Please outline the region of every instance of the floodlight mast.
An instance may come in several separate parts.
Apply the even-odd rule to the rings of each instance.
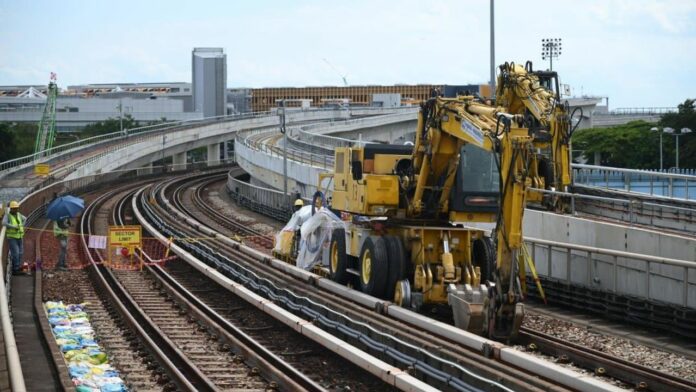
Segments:
[[[542,40],[542,59],[545,60],[548,58],[550,62],[550,70],[553,71],[553,58],[557,58],[561,55],[562,51],[562,38],[546,38]]]

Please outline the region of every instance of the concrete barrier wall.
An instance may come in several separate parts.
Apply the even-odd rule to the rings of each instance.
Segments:
[[[283,158],[259,151],[253,149],[241,143],[235,143],[235,157],[237,164],[247,172],[254,178],[276,189],[282,190],[284,186],[283,165]],[[319,173],[326,172],[326,169],[312,166],[288,159],[288,191],[292,193],[298,192],[304,197],[310,197],[316,192]]]
[[[363,129],[380,134],[387,134],[395,132],[396,127],[412,133],[415,126],[413,118],[417,115],[417,111],[408,111],[408,112],[376,117],[371,117],[306,125],[301,127],[304,132],[322,135],[322,134],[339,132],[348,133]],[[253,177],[277,189],[283,189],[284,182],[283,169],[283,158],[267,152],[255,150],[241,143],[235,142],[235,158],[238,164]],[[317,189],[319,173],[328,171],[323,167],[312,166],[288,159],[288,191],[301,193],[303,197],[310,197]]]
[[[560,247],[534,246],[530,244],[536,265],[540,275],[567,281],[574,284],[601,289],[606,291],[632,295],[696,308],[696,269],[655,263],[651,263],[638,259],[597,254],[593,254],[583,251],[570,250]],[[524,233],[526,237],[542,238],[546,240],[633,253],[687,261],[696,261],[696,239],[688,237],[651,230],[532,210],[526,210],[524,221]]]
[[[197,127],[193,127],[168,133],[164,139],[162,135],[154,136],[138,143],[120,149],[116,148],[85,164],[80,166],[65,178],[72,179],[91,174],[100,173],[134,165],[142,165],[147,163],[148,159],[160,159],[162,155],[166,156],[231,138],[233,133],[240,130],[279,125],[279,118],[275,114],[269,116],[215,123]],[[287,116],[287,122],[322,121],[332,119],[342,119],[349,113],[345,111],[335,110],[337,111],[301,111],[289,112]]]

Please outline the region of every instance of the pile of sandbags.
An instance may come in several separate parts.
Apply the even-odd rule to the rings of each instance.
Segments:
[[[95,334],[83,305],[65,305],[62,301],[58,302],[48,301],[44,305],[56,342],[60,348],[66,361],[70,376],[78,392],[121,392],[127,389],[117,370],[109,364],[107,355],[95,340]]]

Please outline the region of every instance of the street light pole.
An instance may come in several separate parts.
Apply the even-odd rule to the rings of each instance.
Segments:
[[[119,111],[120,127],[120,131],[122,135],[123,133],[123,110],[122,101],[123,100],[119,99],[119,103],[118,107]]]
[[[492,99],[495,94],[495,87],[496,83],[495,76],[495,45],[494,22],[494,0],[490,0],[490,87],[491,91],[490,94]]]
[[[280,118],[280,131],[283,135],[283,157],[284,189],[284,195],[288,195],[288,188],[287,165],[287,134],[286,130],[285,107],[285,101],[284,99],[280,101],[280,105],[278,111]]]
[[[665,128],[662,130],[656,127],[651,128],[651,131],[656,132],[658,132],[660,137],[660,142],[659,146],[660,146],[659,150],[660,162],[660,170],[662,173],[663,167],[663,131],[665,131],[671,128]]]
[[[659,133],[660,137],[660,170],[662,173],[663,167],[663,133],[661,132]]]

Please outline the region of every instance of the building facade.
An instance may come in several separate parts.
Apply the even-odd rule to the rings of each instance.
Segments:
[[[227,96],[226,87],[226,55],[222,48],[194,48],[192,55],[192,77],[193,111],[202,113],[203,117],[210,117],[227,115],[227,107],[226,100]]]
[[[462,94],[466,92],[478,94],[482,96],[490,96],[490,89],[488,85],[440,85],[425,84],[421,85],[404,85],[382,86],[373,85],[363,86],[352,86],[338,87],[334,86],[324,87],[284,87],[251,89],[251,111],[266,111],[273,107],[277,106],[276,102],[285,99],[310,99],[312,107],[322,107],[329,103],[333,103],[338,100],[347,101],[348,104],[356,106],[368,106],[372,104],[374,95],[383,94],[400,94],[402,105],[416,104],[429,98],[433,89],[436,89],[447,96],[454,96],[458,93]]]

